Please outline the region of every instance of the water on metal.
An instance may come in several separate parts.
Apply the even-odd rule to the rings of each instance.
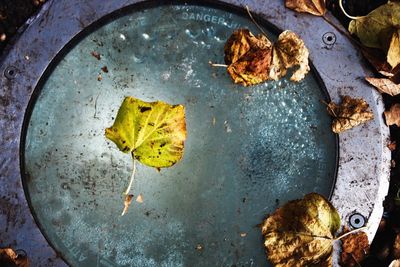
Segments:
[[[236,27],[248,27],[254,32],[259,32],[249,19],[220,9],[196,6],[169,5],[132,12],[105,25],[87,36],[70,50],[58,64],[44,84],[33,109],[28,126],[24,156],[26,174],[25,183],[36,219],[50,242],[72,266],[268,266],[264,252],[261,233],[257,226],[265,216],[285,201],[300,197],[309,192],[318,192],[328,197],[334,178],[336,148],[335,137],[330,131],[330,120],[320,100],[326,98],[312,73],[301,83],[293,83],[286,79],[245,88],[232,82],[224,68],[210,68],[208,61],[223,63],[223,44]],[[188,134],[183,160],[174,166],[160,172],[138,163],[133,193],[143,195],[143,203],[133,202],[127,215],[120,217],[123,206],[123,191],[127,184],[132,165],[130,156],[119,151],[114,144],[104,138],[104,129],[112,124],[124,96],[132,96],[148,101],[162,100],[174,104],[185,104]],[[93,56],[92,52],[100,53],[100,60]]]

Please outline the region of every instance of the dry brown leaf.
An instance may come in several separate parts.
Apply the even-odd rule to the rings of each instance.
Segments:
[[[20,255],[15,252],[12,248],[0,248],[0,266],[6,266],[23,267],[27,267],[29,266],[29,262],[27,256]]]
[[[384,112],[385,119],[388,126],[392,125],[396,125],[400,127],[400,104],[398,103],[396,103],[387,111]]]
[[[133,197],[133,195],[131,194],[127,195],[125,197],[124,203],[124,207],[123,211],[121,215],[122,216],[126,214],[132,201]]]
[[[388,51],[387,56],[387,61],[394,69],[399,63],[400,65],[400,31],[398,28],[392,35],[391,42],[390,42]]]
[[[366,77],[366,80],[372,85],[377,88],[379,92],[388,94],[392,96],[394,96],[400,94],[400,84],[397,84],[392,81],[392,80],[385,78],[378,78]]]
[[[369,110],[369,106],[367,102],[363,99],[356,99],[349,96],[342,96],[342,103],[339,105],[333,102],[329,102],[327,109],[330,115],[334,117],[332,124],[332,131],[336,133],[340,133],[347,130],[373,119],[373,113]]]
[[[298,12],[304,12],[312,14],[318,16],[322,16],[324,15],[326,11],[326,7],[325,0],[286,0],[285,2],[285,6]]]
[[[392,73],[392,68],[388,62],[386,60],[386,55],[382,50],[375,48],[370,48],[363,46],[361,46],[361,50],[364,56],[378,72],[387,77],[391,77],[395,74]]]
[[[227,70],[234,82],[245,86],[254,85],[269,80],[277,80],[283,77],[286,73],[288,69],[298,65],[299,67],[292,76],[291,80],[296,82],[302,80],[309,71],[308,60],[309,53],[302,40],[294,33],[290,31],[286,31],[280,34],[277,41],[274,45],[263,35],[254,36],[248,29],[237,29],[230,37],[226,43],[224,48],[225,56],[225,63],[228,65]]]
[[[356,232],[358,233],[351,234],[342,238],[342,251],[340,259],[341,266],[348,267],[359,266],[359,264],[365,257],[369,251],[369,245],[368,238],[365,232]]]
[[[293,32],[289,31],[283,31],[279,36],[277,41],[273,47],[273,57],[271,67],[269,74],[272,79],[277,80],[281,78],[286,75],[287,69],[291,68],[295,66],[300,66],[293,74],[290,79],[297,82],[304,79],[305,75],[309,72],[310,68],[308,64],[308,59],[309,53],[302,39],[298,35]]]
[[[316,193],[309,193],[302,199],[290,201],[270,215],[261,225],[262,229],[262,233],[265,239],[264,243],[269,260],[277,267],[292,266],[332,266],[331,260],[332,256],[334,236],[340,225],[340,218],[336,209],[322,196]]]

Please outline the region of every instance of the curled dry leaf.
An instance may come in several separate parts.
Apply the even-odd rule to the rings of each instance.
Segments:
[[[279,267],[288,266],[331,266],[331,258],[333,247],[333,243],[335,232],[340,228],[340,218],[338,213],[334,207],[322,196],[316,193],[312,193],[306,195],[303,199],[291,201],[278,209],[265,220],[262,224],[262,233],[265,239],[265,246],[268,258],[274,265]]]
[[[400,28],[400,2],[393,2],[389,1],[388,3],[377,8],[371,12],[366,16],[360,17],[351,21],[348,28],[350,32],[358,37],[363,45],[372,48],[378,48],[387,53],[387,60],[393,69],[399,62],[399,47],[398,49],[399,41],[398,29]]]
[[[400,104],[398,103],[396,103],[387,111],[384,112],[385,119],[388,126],[392,125],[396,125],[400,127]]]
[[[388,94],[392,96],[394,96],[400,94],[400,84],[398,84],[394,83],[391,79],[385,78],[376,78],[368,77],[365,79],[379,91],[379,92]]]
[[[302,80],[309,71],[310,69],[308,62],[309,53],[302,39],[301,39],[293,32],[289,31],[285,31],[280,34],[277,41],[274,45],[273,50],[273,56],[272,65],[270,71],[270,77],[275,80],[279,79],[286,75],[287,69],[291,68],[295,66],[300,66],[293,74],[290,79],[297,82]]]
[[[298,12],[303,12],[312,14],[318,16],[322,16],[325,14],[326,10],[326,5],[325,0],[285,0],[285,6]]]
[[[340,264],[344,267],[348,267],[359,266],[361,262],[369,252],[369,243],[368,238],[365,232],[359,231],[361,232],[354,233],[347,236],[343,237],[342,242],[342,251],[340,259]]]
[[[347,130],[373,119],[373,113],[369,110],[369,106],[367,102],[363,99],[356,99],[349,96],[342,96],[342,103],[339,105],[333,102],[329,102],[327,109],[330,115],[334,117],[332,124],[332,131],[336,133],[340,133]]]
[[[170,105],[161,101],[153,102],[146,102],[130,97],[126,97],[122,104],[112,127],[106,129],[105,132],[106,137],[115,143],[122,152],[127,153],[131,153],[133,157],[142,163],[148,166],[158,168],[171,167],[183,157],[184,143],[186,136],[185,109],[183,105]]]
[[[254,85],[269,80],[277,80],[283,77],[286,73],[288,69],[298,65],[299,67],[294,73],[291,78],[292,81],[301,81],[309,71],[308,60],[309,53],[302,40],[294,33],[290,31],[286,31],[280,34],[277,41],[274,45],[263,35],[254,36],[248,29],[237,29],[230,37],[226,43],[224,48],[225,56],[225,62],[228,66],[227,71],[235,82],[245,86]]]
[[[141,203],[143,203],[143,198],[142,194],[139,194],[137,198],[136,197],[136,202]]]
[[[127,195],[125,197],[124,203],[124,207],[123,211],[121,215],[122,216],[126,214],[132,201],[133,197],[133,195],[131,194]]]

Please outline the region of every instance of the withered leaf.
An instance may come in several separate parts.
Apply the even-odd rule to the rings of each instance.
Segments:
[[[385,78],[377,78],[367,77],[366,80],[372,85],[380,91],[381,93],[385,93],[390,95],[393,96],[400,94],[400,84],[398,84],[394,83],[391,79]]]
[[[288,69],[298,65],[299,67],[294,73],[291,78],[292,81],[301,81],[309,71],[308,60],[309,53],[302,40],[294,33],[290,31],[286,31],[280,34],[276,43],[273,44],[263,35],[254,36],[248,29],[237,29],[230,37],[224,47],[225,57],[225,61],[228,65],[227,70],[234,82],[245,86],[254,85],[269,80],[277,80],[283,77],[286,73]]]
[[[338,213],[334,207],[322,196],[316,193],[312,193],[306,195],[303,199],[291,201],[279,208],[262,223],[262,233],[265,239],[265,246],[268,258],[274,265],[279,267],[288,266],[331,266],[331,258],[333,247],[333,241],[335,233],[340,228],[340,218]]]
[[[285,0],[285,6],[298,12],[303,12],[312,14],[318,16],[322,16],[325,14],[326,10],[326,5],[325,0]]]
[[[374,118],[373,113],[369,109],[369,105],[364,99],[360,99],[352,98],[349,96],[342,96],[342,103],[339,105],[333,102],[329,102],[327,109],[330,115],[334,117],[332,124],[332,131],[336,133],[340,133],[347,130],[373,119]]]
[[[392,35],[391,42],[390,42],[388,51],[387,56],[387,61],[394,69],[399,63],[400,65],[400,29],[397,29]],[[400,13],[399,11],[399,15],[400,17]]]
[[[295,66],[300,66],[293,74],[290,79],[297,82],[303,79],[310,69],[308,62],[309,53],[302,39],[298,35],[293,32],[289,31],[283,31],[279,36],[277,41],[273,47],[273,57],[271,66],[269,74],[272,79],[277,80],[281,78],[286,75],[287,69],[291,68]]]
[[[388,3],[377,8],[371,12],[366,16],[361,17],[351,21],[349,25],[349,31],[354,34],[359,38],[363,45],[374,48],[380,48],[384,50],[387,50],[390,39],[394,30],[400,27],[400,2],[393,2],[389,1]]]
[[[28,267],[29,265],[28,257],[25,255],[20,255],[15,251],[11,248],[0,248],[0,266],[7,266],[24,267]]]
[[[360,231],[356,233],[351,234],[342,238],[342,251],[340,259],[341,266],[345,267],[349,267],[358,266],[369,252],[369,243],[368,238],[365,232]]]
[[[397,103],[392,106],[391,107],[388,111],[384,111],[384,115],[385,117],[386,123],[388,126],[392,125],[396,125],[400,127],[400,104],[398,103]]]
[[[363,45],[373,48],[378,48],[387,53],[387,60],[392,68],[396,67],[400,61],[399,56],[400,51],[399,44],[399,35],[398,30],[400,27],[400,2],[389,1],[388,3],[377,8],[365,16],[357,18],[351,21],[348,28],[350,32],[358,37]]]

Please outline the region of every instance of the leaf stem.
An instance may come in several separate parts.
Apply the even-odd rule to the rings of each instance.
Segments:
[[[246,5],[245,7],[247,12],[249,16],[252,21],[256,26],[265,36],[266,37],[268,37],[264,30],[263,29],[255,20],[252,15],[248,6]]]
[[[353,229],[353,230],[339,236],[334,239],[335,240],[339,240],[347,236],[356,232],[362,231],[368,229],[367,225],[366,227],[356,228],[358,229]]]
[[[124,193],[124,195],[128,195],[130,191],[134,180],[136,169],[136,161],[134,157],[133,152],[132,155],[133,167],[129,183],[127,188]]]
[[[366,17],[367,16],[352,16],[348,14],[345,10],[343,6],[343,0],[339,0],[339,5],[341,10],[345,16],[351,19],[355,20]]]
[[[228,66],[229,65],[223,64],[212,63],[210,60],[209,63],[212,67],[222,67],[227,68]]]

